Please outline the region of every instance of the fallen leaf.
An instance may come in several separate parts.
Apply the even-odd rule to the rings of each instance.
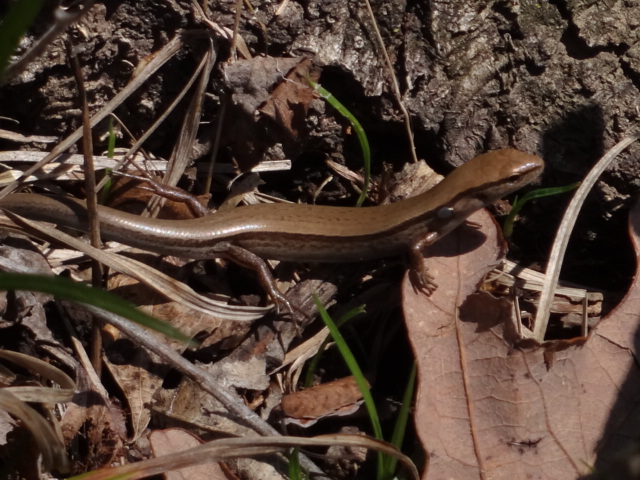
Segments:
[[[300,391],[283,396],[281,406],[286,418],[287,423],[294,423],[301,426],[308,427],[316,423],[319,419],[334,416],[341,416],[355,413],[362,403],[362,396],[353,376],[344,378],[314,386]]]
[[[200,431],[213,432],[217,434],[240,436],[251,435],[255,432],[229,414],[227,409],[209,393],[204,391],[191,379],[185,376],[175,390],[162,388],[157,390],[152,401],[152,407],[154,415],[154,424],[166,427],[190,425]],[[238,396],[238,402],[243,402],[242,398]]]
[[[637,274],[628,294],[619,306],[597,326],[588,338],[523,347],[513,330],[513,306],[505,300],[497,300],[485,293],[467,301],[470,306],[457,315],[456,308],[469,292],[459,272],[475,277],[481,273],[475,269],[465,270],[466,261],[463,256],[452,259],[451,273],[458,278],[459,288],[435,293],[432,298],[414,294],[408,285],[404,286],[406,322],[419,366],[419,386],[415,411],[417,433],[430,457],[430,466],[422,478],[485,479],[536,478],[541,479],[573,479],[591,473],[594,468],[597,473],[610,472],[608,478],[619,478],[621,452],[636,451],[640,437],[640,373],[636,359],[640,302],[640,280]],[[640,211],[636,206],[631,217],[633,243],[639,249]],[[552,350],[553,362],[547,357]]]
[[[302,57],[291,58],[257,57],[249,60],[239,60],[223,64],[223,72],[227,89],[231,92],[231,101],[225,117],[225,130],[222,136],[233,151],[233,157],[241,171],[247,171],[262,160],[282,160],[296,157],[299,149],[297,134],[304,128],[306,119],[302,117],[313,97],[313,92],[305,78],[307,68],[311,77],[317,79],[317,74],[312,71],[307,60]],[[301,81],[290,80],[287,76],[290,72]],[[299,64],[303,68],[297,71]]]
[[[150,403],[157,390],[161,387],[170,368],[159,357],[139,348],[123,337],[117,329],[105,325],[105,352],[104,363],[126,398],[131,414],[131,440],[135,441],[142,433],[151,419]],[[174,326],[187,335],[193,337],[207,333],[207,344],[219,344],[226,341],[230,342],[233,336],[243,337],[251,326],[247,323],[226,322],[184,307],[177,302],[167,301],[160,295],[125,275],[113,275],[109,281],[109,288],[120,296],[139,306],[145,312]],[[186,345],[182,342],[166,338],[158,334],[158,338],[172,346],[177,351],[182,352]]]
[[[289,70],[283,77],[282,81],[273,91],[268,99],[260,106],[259,111],[273,120],[281,126],[293,137],[298,137],[305,127],[309,105],[315,97],[314,92],[309,83],[309,78],[315,82],[319,79],[319,69],[313,67],[311,60],[307,58],[302,58],[299,63]]]
[[[224,76],[227,81],[227,86],[232,92],[234,103],[238,104],[249,116],[253,116],[260,105],[268,100],[275,85],[282,81],[284,76],[304,59],[302,57],[288,58],[258,57],[247,60],[240,59],[223,65]]]
[[[84,391],[77,395],[65,410],[61,423],[61,431],[67,445],[73,445],[76,450],[76,461],[81,462],[88,469],[94,469],[110,465],[117,454],[123,454],[121,450],[126,433],[126,428],[123,412],[108,399],[102,398],[98,392]]]
[[[155,457],[159,457],[198,446],[203,442],[200,439],[185,430],[177,428],[162,430],[154,430],[149,436],[149,441]],[[179,469],[169,471],[164,474],[165,480],[227,480],[228,478],[215,460],[210,462]]]

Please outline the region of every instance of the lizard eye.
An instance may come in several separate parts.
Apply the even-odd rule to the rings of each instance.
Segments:
[[[454,212],[453,208],[449,206],[446,206],[439,208],[436,213],[436,215],[439,219],[444,220],[448,219],[452,217]]]

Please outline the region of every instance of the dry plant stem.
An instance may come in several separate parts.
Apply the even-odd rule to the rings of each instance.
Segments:
[[[86,201],[87,209],[89,214],[90,238],[91,245],[97,248],[100,248],[100,235],[95,186],[95,169],[92,152],[93,150],[92,135],[88,105],[81,69],[77,61],[77,57],[71,51],[71,46],[68,50],[70,56],[70,60],[76,81],[81,105],[83,121],[82,129],[83,127],[82,147],[83,151],[85,180],[84,181],[87,196]],[[101,271],[93,269],[93,286],[100,286],[101,280]]]
[[[533,338],[543,343],[548,323],[550,308],[558,282],[562,264],[571,233],[576,221],[579,212],[588,194],[604,171],[620,152],[638,139],[638,135],[633,135],[625,138],[613,147],[596,164],[576,191],[566,211],[558,230],[550,255],[545,275],[545,280],[534,325]]]
[[[389,57],[381,35],[372,9],[369,0],[365,0],[366,7],[372,21],[373,28],[383,54],[388,70],[393,89],[394,94],[397,100],[398,106],[402,113],[408,138],[413,163],[417,163],[418,161],[415,148],[413,134],[410,121],[410,116],[403,103],[400,89],[395,74],[392,63]]]
[[[235,14],[233,30],[233,34],[230,46],[231,58],[237,58],[236,49],[238,35],[239,25],[241,17],[242,7],[242,0],[236,0],[235,10],[236,8]]]
[[[418,480],[419,476],[417,469],[410,459],[399,452],[389,444],[366,436],[351,434],[327,434],[310,438],[286,436],[271,438],[254,437],[250,438],[229,438],[216,440],[185,450],[133,464],[117,467],[111,471],[113,478],[141,478],[195,465],[215,459],[225,459],[245,457],[251,457],[282,452],[290,448],[342,446],[362,447],[377,451],[397,458],[403,466],[410,479]],[[330,478],[323,475],[318,478]],[[317,478],[313,475],[308,478]]]
[[[193,12],[195,20],[202,23],[211,30],[219,37],[231,41],[233,35],[233,31],[226,27],[222,27],[216,23],[209,20],[202,7],[196,0],[192,0],[192,4],[194,8]],[[236,42],[236,50],[246,59],[251,59],[252,56],[243,38],[239,35],[237,35]],[[209,11],[208,7],[205,8]]]
[[[83,175],[81,166],[83,165],[83,156],[80,154],[72,154],[69,153],[61,155],[60,162],[54,161],[43,167],[33,175],[25,179],[21,178],[24,183],[36,182],[36,181],[53,179],[60,180],[69,180],[78,181]],[[42,160],[45,156],[49,155],[48,152],[36,151],[26,151],[10,150],[8,151],[0,151],[0,163],[5,163],[9,166],[27,164],[31,165]],[[141,152],[139,157],[146,157],[142,160],[143,164],[138,169],[143,170],[164,171],[168,161],[159,159],[153,159]],[[107,169],[115,169],[117,165],[117,160],[106,156],[98,155],[94,155],[94,161],[96,164],[96,170]],[[22,172],[17,172],[14,169],[15,175],[11,177],[16,179],[22,176]],[[135,158],[130,163],[137,165],[139,158]],[[231,169],[224,170],[225,173]],[[63,192],[59,188],[58,192]]]
[[[289,2],[289,0],[282,0],[282,2],[277,8],[274,14],[275,18],[276,17],[282,14],[286,8]]]
[[[200,72],[198,81],[181,129],[177,142],[174,148],[162,183],[171,187],[176,186],[184,171],[190,161],[190,153],[192,152],[198,129],[202,105],[212,68],[216,58],[213,44],[209,38],[209,47],[201,60],[199,67]],[[155,216],[164,202],[162,198],[156,196],[149,203],[149,211]]]
[[[117,315],[86,305],[87,310],[103,320],[119,329],[140,345],[159,356],[175,368],[192,379],[202,388],[223,404],[227,410],[235,416],[238,423],[244,424],[261,435],[280,436],[279,432],[261,419],[258,415],[247,407],[239,396],[221,386],[218,381],[206,372],[194,365],[142,328]],[[302,467],[312,473],[322,473],[320,469],[310,460],[305,456],[301,455],[300,460]]]
[[[85,0],[71,10],[66,10],[59,7],[54,11],[54,17],[55,21],[52,27],[37,41],[33,47],[29,50],[18,60],[7,68],[4,78],[0,85],[1,86],[7,83],[26,69],[28,64],[44,53],[48,47],[54,43],[54,39],[64,31],[67,27],[80,19],[92,6],[95,0]]]
[[[194,73],[186,84],[166,109],[134,144],[125,154],[122,159],[113,169],[118,170],[134,156],[144,143],[168,117],[174,110],[195,82],[204,64],[201,62]],[[98,191],[104,186],[108,178],[104,178],[97,186]],[[121,121],[118,118],[118,123],[122,125],[125,128]],[[111,114],[113,117],[117,118],[115,115]],[[138,168],[142,171],[144,169]]]
[[[99,248],[101,243],[100,238],[100,228],[97,207],[97,200],[95,188],[95,168],[93,160],[93,152],[92,133],[90,122],[89,108],[81,69],[73,45],[67,43],[67,52],[76,83],[82,112],[82,126],[83,132],[82,145],[84,164],[86,200],[89,222],[90,243],[94,248]],[[101,373],[101,363],[102,340],[100,324],[94,320],[92,327],[91,349],[90,350],[92,364],[99,377]],[[92,286],[101,287],[103,270],[100,263],[94,260],[91,262],[92,278]]]
[[[42,457],[42,463],[47,470],[58,470],[62,472],[69,472],[69,463],[63,443],[58,438],[54,430],[41,414],[11,393],[7,387],[0,390],[0,408],[20,419],[23,425],[32,433]]]
[[[73,333],[70,337],[71,344],[80,364],[85,370],[88,382],[91,388],[98,392],[105,399],[109,398],[109,394],[97,373],[93,367],[84,347],[81,342]]]
[[[207,18],[209,17],[211,13],[211,9],[208,1],[206,0],[201,0],[199,1],[203,4],[201,5],[196,1],[198,0],[192,0],[192,3],[194,7],[198,10],[198,14]]]
[[[95,186],[95,169],[92,152],[93,152],[92,134],[90,122],[89,110],[84,83],[80,66],[71,44],[67,44],[67,51],[72,70],[75,78],[82,112],[83,128],[82,146],[84,163],[85,182],[84,182],[87,195],[86,204],[89,215],[90,241],[92,246],[100,248],[100,235]],[[94,286],[100,286],[102,274],[98,265],[95,261],[92,270],[92,280]]]
[[[60,369],[44,361],[26,354],[5,350],[0,350],[0,358],[5,359],[30,371],[45,379],[55,382],[60,388],[64,389],[75,390],[77,386],[73,379]]]
[[[203,56],[199,65],[198,81],[185,118],[176,147],[172,154],[164,183],[174,187],[181,177],[185,168],[189,161],[189,156],[193,148],[199,125],[203,101],[209,81],[211,72],[216,59],[216,51],[215,53],[213,42],[209,38],[209,47]]]
[[[183,31],[178,34],[157,53],[151,56],[146,65],[130,82],[126,87],[92,117],[91,122],[91,127],[93,128],[123,102],[169,59],[179,51],[184,46],[185,40],[190,38],[205,37],[201,32]],[[49,163],[67,150],[81,138],[83,133],[82,126],[54,147],[52,151],[39,162],[28,169],[24,172],[21,178],[8,184],[0,193],[0,199],[18,188],[23,183],[22,179],[26,179],[35,172],[40,170],[43,166]]]

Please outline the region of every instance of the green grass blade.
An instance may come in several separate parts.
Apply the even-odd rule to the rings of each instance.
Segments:
[[[410,416],[417,372],[416,364],[414,363],[409,376],[402,401],[402,405],[398,413],[398,415],[392,436],[391,442],[398,450],[402,449],[403,442],[405,437],[407,424]],[[397,464],[397,458],[390,456],[386,456],[385,471],[389,479],[395,471]]]
[[[105,174],[104,185],[98,195],[98,203],[101,205],[106,205],[110,196],[113,184],[112,175],[112,168],[105,168]],[[113,159],[115,155],[116,137],[113,122],[113,116],[109,116],[108,131],[108,140],[107,157]]]
[[[306,374],[302,385],[307,388],[313,385],[314,374],[317,370],[318,365],[324,353],[326,345],[330,342],[330,337],[327,337],[322,343],[317,352],[309,361],[306,367]],[[341,316],[336,323],[339,329],[341,327],[353,318],[358,315],[366,312],[364,304],[363,306],[356,307],[350,310]]]
[[[110,116],[108,126],[108,142],[107,157],[113,159],[115,154],[116,138],[113,122],[113,116]]]
[[[126,318],[134,322],[168,336],[186,342],[191,342],[190,338],[175,328],[140,311],[132,304],[111,293],[60,277],[13,273],[0,273],[0,290],[13,291],[17,290],[36,291],[51,294],[57,298],[90,305],[106,310]]]
[[[313,89],[351,123],[352,127],[356,133],[360,144],[363,155],[364,177],[364,183],[362,191],[355,206],[361,206],[366,198],[369,189],[371,172],[371,153],[369,143],[365,132],[362,126],[355,116],[340,102],[328,91],[318,84],[314,82],[309,78],[308,80]]]
[[[294,448],[288,456],[289,463],[288,464],[288,470],[289,480],[306,480],[309,478],[308,474],[303,473],[299,460],[299,448]]]
[[[511,211],[504,222],[503,231],[504,236],[508,239],[512,236],[515,217],[516,217],[527,202],[531,200],[548,196],[558,195],[575,189],[579,186],[580,182],[576,182],[565,186],[539,189],[531,191],[526,194],[521,198],[516,197]]]
[[[381,425],[375,404],[366,379],[350,349],[340,331],[318,298],[315,294],[313,296],[314,302],[323,321],[329,330],[334,341],[352,375],[353,375],[364,400],[365,405],[370,418],[375,437],[379,440],[384,440]],[[379,480],[384,479],[384,471],[385,455],[378,453],[378,467],[377,471]]]

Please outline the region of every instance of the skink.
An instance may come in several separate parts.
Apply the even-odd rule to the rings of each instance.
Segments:
[[[455,170],[433,188],[415,197],[387,205],[360,208],[285,204],[263,204],[239,207],[195,219],[175,220],[150,219],[105,207],[99,207],[99,218],[104,238],[156,253],[198,259],[224,257],[256,271],[263,286],[278,304],[289,305],[278,290],[268,267],[263,259],[308,262],[354,262],[407,253],[411,261],[414,285],[430,294],[437,286],[423,264],[422,250],[450,232],[474,212],[519,189],[540,175],[544,165],[539,157],[511,149],[504,149],[479,155]],[[33,220],[41,220],[80,230],[86,230],[88,223],[86,210],[81,200],[66,197],[35,194],[11,194],[0,201],[0,207]]]

